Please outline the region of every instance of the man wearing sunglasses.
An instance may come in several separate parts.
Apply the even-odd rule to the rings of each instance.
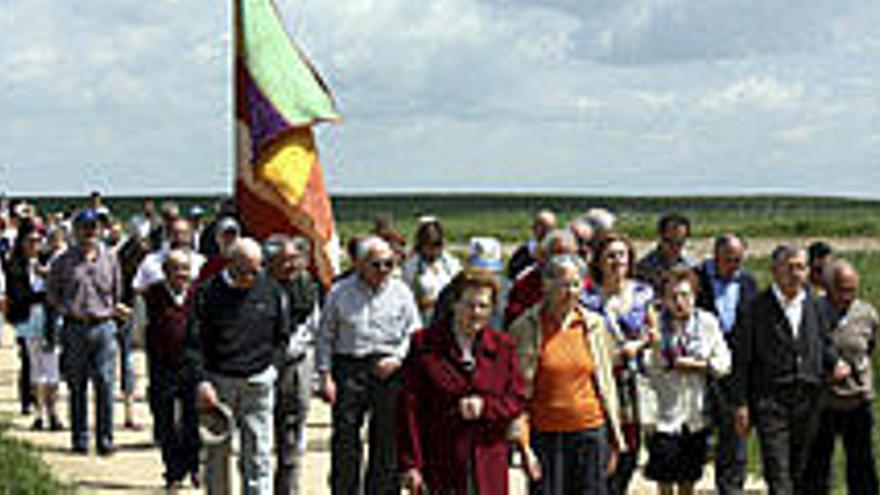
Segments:
[[[664,274],[670,268],[679,264],[684,264],[692,268],[697,266],[697,260],[688,255],[685,249],[687,241],[691,233],[691,223],[687,217],[676,213],[672,213],[662,216],[658,223],[658,233],[660,237],[656,247],[637,263],[636,270],[637,278],[654,286],[655,294],[662,294],[662,279]]]
[[[395,265],[393,250],[387,242],[376,236],[367,236],[358,243],[355,250],[355,273],[337,282],[327,297],[316,338],[316,366],[321,378],[321,395],[332,407],[331,468],[332,494],[373,493],[400,493],[395,444],[396,419],[396,401],[401,382],[399,368],[408,351],[410,337],[421,324],[413,294],[403,281],[391,276]],[[364,491],[360,488],[362,450],[360,431],[367,414],[369,414],[369,462]]]

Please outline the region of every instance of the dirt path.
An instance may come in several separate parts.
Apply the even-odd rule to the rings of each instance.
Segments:
[[[7,328],[3,333],[0,357],[0,418],[10,424],[9,434],[35,445],[56,476],[82,493],[162,493],[162,468],[158,452],[151,439],[151,419],[145,397],[144,363],[143,354],[138,351],[135,356],[138,378],[136,410],[137,420],[146,427],[139,432],[121,429],[122,415],[121,403],[118,399],[115,412],[117,453],[111,458],[98,457],[93,452],[86,457],[69,454],[69,431],[57,433],[30,431],[32,417],[20,415],[15,386],[18,366],[17,349],[14,345],[11,328]],[[330,420],[328,408],[315,399],[308,425],[308,449],[304,474],[304,493],[313,494],[328,493]],[[859,250],[880,250],[880,239],[874,238],[831,239],[832,245],[841,252]],[[781,240],[773,239],[751,240],[750,253],[757,256],[768,254]],[[512,494],[525,494],[524,482],[518,470],[511,470]],[[702,240],[693,242],[692,253],[705,256],[711,249],[711,241]],[[654,493],[654,487],[637,478],[630,493]],[[709,470],[699,485],[701,493],[712,493],[712,472]],[[750,491],[760,491],[760,481],[751,480]],[[643,242],[638,245],[639,252],[645,252],[652,244]],[[62,417],[66,418],[66,399],[61,406]],[[198,493],[195,489],[181,493]],[[62,395],[66,398],[63,386]]]

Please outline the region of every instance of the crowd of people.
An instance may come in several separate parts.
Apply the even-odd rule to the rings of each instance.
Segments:
[[[639,452],[648,452],[642,473],[664,493],[692,494],[709,458],[714,460],[717,493],[742,494],[746,480],[747,438],[756,429],[763,474],[771,494],[828,494],[836,436],[843,438],[848,493],[878,493],[874,453],[872,355],[878,327],[878,312],[859,295],[859,273],[826,243],[778,245],[771,256],[772,283],[762,289],[744,267],[748,241],[733,232],[716,238],[710,258],[697,260],[687,250],[692,224],[686,216],[668,213],[658,220],[656,247],[640,257],[609,211],[594,208],[562,225],[550,209],[535,213],[531,237],[513,252],[505,268],[502,242],[490,235],[471,238],[464,260],[451,251],[440,219],[421,217],[411,249],[387,217],[347,243],[350,268],[326,286],[311,273],[314,246],[307,238],[279,233],[259,242],[249,237],[230,200],[221,203],[210,219],[206,209],[145,201],[143,211],[123,225],[96,192],[83,206],[63,213],[41,212],[25,201],[4,205],[0,214],[0,311],[14,328],[20,362],[19,398],[22,414],[32,414],[34,430],[70,431],[71,452],[89,454],[88,381],[92,383],[95,413],[94,445],[98,456],[114,455],[113,406],[118,381],[125,412],[123,428],[140,429],[132,408],[136,380],[131,351],[141,345],[147,356],[148,401],[169,491],[188,483],[218,494],[232,491],[229,463],[234,440],[238,445],[241,494],[298,493],[306,444],[306,418],[313,393],[332,408],[330,493],[505,494],[511,466],[522,468],[532,494],[625,494],[639,465]],[[62,380],[68,389],[69,415],[63,419],[56,408]]]

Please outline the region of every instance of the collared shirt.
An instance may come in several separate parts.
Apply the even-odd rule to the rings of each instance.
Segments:
[[[138,267],[137,271],[132,281],[132,288],[136,291],[143,291],[150,285],[158,281],[164,280],[165,276],[163,268],[163,264],[170,250],[168,248],[148,254]],[[195,280],[198,275],[205,260],[204,256],[194,251],[190,251],[190,279]]]
[[[718,313],[718,317],[721,328],[725,334],[730,332],[735,325],[737,308],[739,303],[741,284],[740,279],[741,271],[737,271],[730,278],[726,279],[719,276],[717,272],[717,268],[713,259],[706,262],[706,270],[713,289],[714,303],[716,309]]]
[[[785,297],[776,283],[772,283],[772,289],[773,293],[792,329],[793,336],[797,338],[799,334],[799,330],[803,313],[803,303],[806,297],[806,292],[802,287],[796,296],[790,300]]]
[[[51,304],[65,316],[81,319],[105,319],[114,316],[116,303],[120,301],[122,292],[120,268],[115,255],[103,245],[99,245],[94,259],[90,261],[85,256],[81,248],[77,246],[72,247],[52,263],[47,286],[47,295]]]
[[[695,268],[698,264],[698,260],[688,254],[683,252],[679,258],[672,260],[666,260],[661,254],[659,249],[655,248],[639,261],[636,266],[636,278],[649,283],[654,289],[656,297],[661,297],[662,293],[662,278],[665,272],[675,265],[684,264],[691,268]]]
[[[316,340],[316,364],[319,371],[331,370],[333,354],[354,357],[362,357],[372,355],[389,355],[402,360],[407,354],[411,335],[422,325],[412,293],[402,280],[391,277],[378,289],[372,289],[356,274],[340,280],[331,290],[323,310]]]

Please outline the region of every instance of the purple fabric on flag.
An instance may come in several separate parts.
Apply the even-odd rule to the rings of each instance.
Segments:
[[[281,114],[277,111],[274,105],[264,94],[246,70],[244,70],[245,95],[248,112],[248,124],[251,140],[252,164],[259,162],[263,151],[265,151],[267,145],[281,133],[291,127]]]

